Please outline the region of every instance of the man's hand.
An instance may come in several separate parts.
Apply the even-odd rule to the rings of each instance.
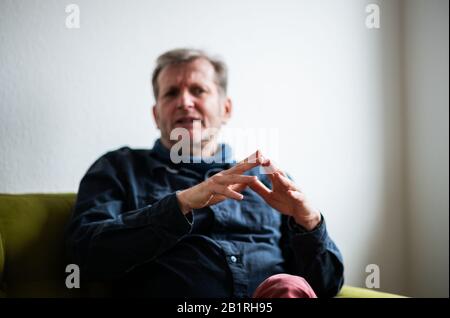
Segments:
[[[250,184],[249,187],[259,194],[269,205],[283,214],[288,215],[293,217],[297,224],[301,225],[308,231],[313,229],[320,223],[321,219],[320,212],[313,208],[306,199],[304,195],[289,178],[287,178],[283,172],[273,166],[269,160],[264,160],[262,164],[263,167],[271,167],[267,170],[274,172],[268,174],[272,183],[272,190],[268,189],[262,182],[258,180]]]
[[[178,192],[177,197],[182,211],[185,215],[193,209],[197,209],[216,204],[228,198],[234,199],[239,201],[243,199],[243,195],[240,192],[244,190],[248,185],[257,181],[257,177],[242,175],[245,172],[261,164],[263,160],[258,150],[256,152],[231,168],[218,173],[199,184],[185,190]]]

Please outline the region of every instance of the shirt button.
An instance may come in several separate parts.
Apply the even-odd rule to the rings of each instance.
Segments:
[[[232,263],[236,263],[237,262],[237,258],[235,256],[231,256],[230,259]]]

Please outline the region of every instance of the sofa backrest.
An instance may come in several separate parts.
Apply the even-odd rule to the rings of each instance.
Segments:
[[[65,256],[64,245],[64,231],[74,203],[76,194],[0,194],[0,296],[7,297],[79,297],[88,296],[87,288],[75,289],[67,288],[65,282],[69,273],[65,272],[68,262]]]

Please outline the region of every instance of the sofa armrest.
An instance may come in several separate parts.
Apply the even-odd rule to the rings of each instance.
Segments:
[[[405,298],[405,296],[377,291],[371,289],[361,288],[345,285],[344,285],[339,293],[336,297],[337,298]]]

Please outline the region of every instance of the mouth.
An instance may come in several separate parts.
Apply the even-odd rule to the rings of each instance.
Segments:
[[[202,125],[203,127],[203,122],[201,118],[200,117],[196,117],[186,116],[187,117],[182,117],[176,120],[174,124],[175,124],[175,126],[189,127],[193,127],[194,126],[194,122],[199,122],[201,127]]]

